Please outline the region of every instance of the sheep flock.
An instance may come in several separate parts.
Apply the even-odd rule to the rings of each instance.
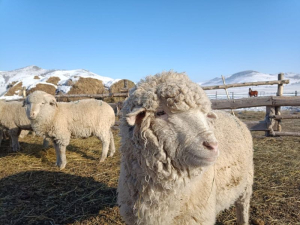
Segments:
[[[190,80],[186,74],[169,71],[146,77],[130,90],[129,96],[123,103],[121,112],[117,111],[107,103],[101,100],[88,99],[71,102],[57,102],[54,96],[41,91],[36,91],[27,96],[23,103],[0,101],[0,145],[2,138],[2,133],[8,130],[12,140],[12,151],[20,151],[18,136],[21,130],[32,130],[39,136],[52,141],[56,155],[56,164],[59,169],[65,169],[67,162],[67,148],[71,138],[86,138],[95,135],[102,143],[102,154],[99,161],[104,162],[108,155],[112,157],[115,152],[115,147],[112,129],[115,123],[116,115],[120,117],[119,134],[121,138],[120,152],[121,156],[120,172],[117,190],[117,201],[123,221],[129,225],[191,225],[195,224],[210,225],[215,225],[217,214],[235,204],[236,210],[236,224],[249,224],[249,212],[254,173],[252,136],[246,125],[237,118],[223,111],[212,111],[211,102],[201,87]],[[14,119],[18,116],[24,119]]]

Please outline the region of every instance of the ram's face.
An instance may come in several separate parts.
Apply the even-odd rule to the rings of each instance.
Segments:
[[[204,112],[197,108],[191,109],[183,112],[173,113],[166,107],[159,107],[151,118],[151,129],[156,137],[159,149],[163,150],[164,154],[172,160],[174,164],[191,167],[198,167],[207,166],[213,164],[219,155],[218,144],[214,134],[212,124],[215,119],[217,119],[216,114],[212,112]],[[145,109],[141,108],[134,113],[128,114],[127,119],[128,123],[139,127],[141,123],[135,122],[142,120],[145,113]]]
[[[54,96],[46,94],[44,95],[35,95],[35,93],[34,93],[30,95],[24,100],[24,104],[26,107],[26,112],[27,116],[30,120],[34,120],[39,116],[41,111],[47,112],[48,111],[52,109],[50,108],[57,107],[57,104],[55,99]]]

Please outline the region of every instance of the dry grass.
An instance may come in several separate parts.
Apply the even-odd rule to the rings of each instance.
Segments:
[[[55,160],[55,152],[52,146],[46,150],[42,150],[42,139],[28,134],[21,142],[22,151],[18,153],[7,153],[8,141],[4,141],[4,148],[1,147],[0,156],[0,224],[84,224],[88,225],[97,224],[123,224],[116,203],[116,190],[119,173],[120,156],[118,150],[113,158],[108,158],[104,163],[98,164],[102,144],[97,138],[79,139],[73,139],[67,149],[68,164],[65,170],[60,171],[54,166]],[[300,138],[287,137],[277,138],[262,138],[263,133],[255,132],[254,145],[255,179],[251,204],[251,224],[299,224],[300,218],[299,208],[300,204]],[[234,206],[221,214],[218,218],[217,225],[235,224]],[[244,111],[236,115],[245,120],[258,120],[263,119],[264,113]],[[300,120],[286,120],[283,124],[283,130],[299,130]],[[120,140],[118,132],[114,131],[116,147],[118,148]]]

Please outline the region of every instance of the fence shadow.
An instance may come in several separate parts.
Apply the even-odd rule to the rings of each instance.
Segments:
[[[4,178],[0,180],[0,224],[69,224],[76,221],[79,222],[93,216],[98,215],[100,210],[108,207],[111,208],[116,205],[116,188],[107,187],[104,183],[98,182],[89,177],[83,177],[67,174],[60,172],[38,171],[27,171]]]

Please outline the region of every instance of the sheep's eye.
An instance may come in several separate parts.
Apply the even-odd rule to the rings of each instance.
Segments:
[[[161,116],[167,114],[163,111],[158,111],[157,113],[156,111],[156,116]]]

